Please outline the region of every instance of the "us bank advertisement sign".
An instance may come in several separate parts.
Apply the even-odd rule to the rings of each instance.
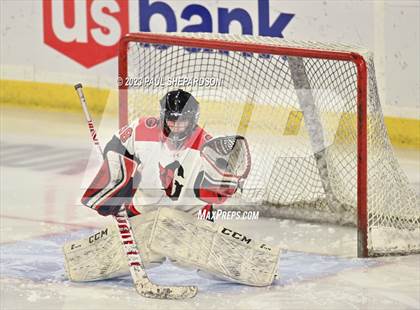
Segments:
[[[270,13],[270,0],[265,0],[232,2],[228,7],[222,6],[224,2],[214,1],[192,3],[188,1],[164,1],[142,0],[135,1],[115,0],[66,0],[43,0],[43,39],[45,44],[85,67],[90,68],[116,56],[119,39],[126,33],[141,31],[148,32],[152,31],[169,32],[207,32],[230,33],[234,27],[242,34],[282,37],[285,29],[294,18],[295,14],[288,12],[280,12]]]

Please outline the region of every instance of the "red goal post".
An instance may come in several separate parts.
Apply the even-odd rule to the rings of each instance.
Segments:
[[[310,47],[305,46],[299,47],[298,41],[292,44],[276,45],[269,42],[265,44],[259,41],[254,43],[248,41],[242,42],[236,39],[232,40],[217,36],[213,38],[209,34],[206,38],[179,34],[130,33],[121,38],[119,49],[119,60],[118,67],[120,80],[125,81],[129,76],[129,64],[128,57],[130,44],[136,43],[183,47],[184,48],[196,48],[247,53],[264,54],[294,57],[343,61],[351,62],[355,65],[357,72],[357,192],[357,213],[358,257],[369,257],[368,244],[368,161],[367,154],[368,140],[367,108],[368,92],[368,70],[365,58],[357,52],[330,48],[325,44],[326,48]],[[120,128],[130,123],[128,108],[128,87],[123,81],[119,87],[119,124]]]

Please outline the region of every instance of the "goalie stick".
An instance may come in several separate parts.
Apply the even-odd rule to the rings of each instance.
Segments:
[[[128,262],[129,268],[136,290],[141,296],[149,298],[166,299],[180,299],[191,298],[195,296],[198,290],[196,286],[161,286],[152,283],[148,277],[144,269],[137,244],[130,224],[125,206],[122,206],[118,214],[113,216],[118,227],[119,234]],[[102,154],[102,150],[97,137],[95,128],[88,109],[86,100],[83,91],[81,83],[74,85],[80,100],[91,135],[92,139],[99,153]]]

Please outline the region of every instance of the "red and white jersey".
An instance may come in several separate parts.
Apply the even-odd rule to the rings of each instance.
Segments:
[[[154,117],[145,117],[120,130],[119,139],[129,154],[133,156],[139,163],[137,170],[139,174],[139,180],[137,184],[137,191],[133,200],[134,206],[139,212],[143,213],[161,206],[171,206],[187,212],[197,211],[208,203],[197,197],[197,183],[200,179],[199,175],[203,170],[203,160],[200,155],[200,147],[212,137],[198,126],[186,140],[180,150],[173,149],[169,143],[162,137],[162,133],[158,119]]]

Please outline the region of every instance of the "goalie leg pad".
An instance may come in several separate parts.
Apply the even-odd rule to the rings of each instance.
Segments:
[[[86,238],[79,240],[66,243],[63,248],[65,267],[66,273],[69,280],[77,282],[93,281],[111,278],[129,274],[127,258],[122,247],[118,231],[116,225],[111,225]],[[153,212],[130,218],[135,237],[140,249],[142,261],[146,268],[150,268],[162,263],[166,259],[162,255],[151,252],[147,245],[143,240],[148,240],[155,218],[156,212]]]
[[[143,263],[147,269],[164,262],[166,256],[181,265],[198,269],[221,278],[244,284],[256,286],[269,286],[276,276],[280,248],[268,246],[234,230],[205,221],[198,220],[193,216],[184,212],[166,208],[130,218],[135,237],[138,244]],[[84,239],[66,243],[63,248],[66,272],[69,280],[78,282],[100,280],[116,277],[128,274],[128,265],[126,256],[122,248],[116,226],[112,225],[103,229]]]
[[[148,243],[151,250],[178,262],[182,265],[194,267],[222,278],[226,278],[232,281],[254,286],[269,286],[276,277],[280,249],[257,241],[246,235],[225,227],[217,225],[208,221],[200,221],[193,216],[177,210],[165,208],[159,208]]]

